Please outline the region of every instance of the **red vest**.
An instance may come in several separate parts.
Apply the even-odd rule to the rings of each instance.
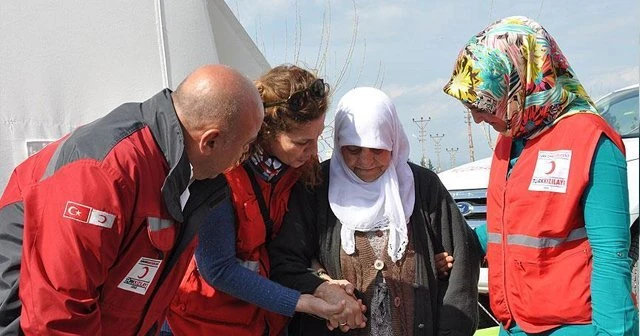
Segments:
[[[245,336],[262,336],[269,325],[269,335],[274,336],[279,335],[284,329],[288,321],[287,317],[270,312],[221,292],[208,285],[198,272],[194,257],[168,312],[167,318],[175,335],[222,335]],[[239,166],[225,174],[231,188],[237,223],[237,238],[236,242],[237,256],[263,276],[269,277],[269,260],[265,244],[266,228],[250,181],[243,167]],[[291,189],[299,177],[299,173],[290,168],[274,186],[257,177],[274,224],[272,237],[278,233],[286,210]]]
[[[620,137],[601,117],[593,114],[580,113],[562,120],[540,136],[528,141],[517,162],[507,178],[512,139],[507,137],[500,137],[497,143],[491,167],[487,200],[489,282],[491,307],[496,317],[508,328],[514,321],[527,333],[538,333],[564,324],[586,324],[591,322],[590,282],[592,261],[591,249],[586,236],[581,199],[589,181],[591,161],[599,138],[604,133],[624,154],[624,146]]]

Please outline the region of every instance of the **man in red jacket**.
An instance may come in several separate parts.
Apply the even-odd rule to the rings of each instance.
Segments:
[[[224,179],[217,176],[237,161],[258,132],[264,115],[261,99],[253,83],[235,70],[218,65],[200,67],[187,77],[173,93],[167,88],[145,102],[123,104],[102,118],[79,128],[26,160],[15,169],[0,201],[0,335],[24,333],[28,334],[103,335],[142,335],[155,334],[193,253],[197,227],[205,213],[228,194]]]

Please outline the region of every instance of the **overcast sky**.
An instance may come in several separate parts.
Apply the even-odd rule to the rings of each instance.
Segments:
[[[462,106],[441,91],[450,76],[456,56],[467,40],[496,19],[514,15],[524,15],[535,19],[545,27],[555,39],[589,93],[595,99],[613,90],[636,83],[639,77],[639,28],[640,0],[581,1],[437,0],[354,1],[342,0],[225,0],[272,66],[284,63],[295,63],[310,69],[316,69],[335,90],[327,120],[332,122],[335,104],[346,91],[356,86],[373,86],[381,88],[393,99],[411,143],[411,160],[417,163],[422,159],[422,151],[417,124],[411,118],[432,118],[426,125],[425,155],[437,166],[437,159],[431,135],[445,135],[440,140],[440,162],[442,170],[450,168],[451,157],[446,148],[455,149],[457,165],[470,161],[467,129]],[[485,158],[491,154],[486,128],[472,124],[475,159]],[[495,132],[489,135],[495,142]],[[356,43],[350,48],[354,35]],[[347,58],[349,66],[343,71]]]

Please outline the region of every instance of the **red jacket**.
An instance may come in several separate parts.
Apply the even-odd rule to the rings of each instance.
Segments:
[[[287,323],[288,318],[265,310],[219,291],[207,284],[198,272],[194,257],[171,306],[167,319],[175,335],[205,335],[262,336],[268,323],[270,336],[280,335]],[[253,264],[260,274],[269,277],[269,259],[265,244],[266,228],[250,181],[243,167],[239,166],[225,174],[231,190],[237,223],[237,236],[236,241],[237,257],[247,263]],[[297,171],[290,168],[275,185],[264,182],[260,177],[256,177],[270,212],[274,224],[272,237],[278,234],[286,209],[291,189],[300,175]]]
[[[508,170],[512,138],[500,137],[496,146],[491,169],[487,201],[488,211],[488,254],[491,309],[507,329],[514,321],[527,333],[538,333],[564,324],[586,324],[591,322],[590,283],[592,258],[590,246],[587,239],[583,215],[582,196],[589,182],[591,162],[598,140],[602,134],[607,135],[624,153],[624,146],[619,135],[598,115],[581,113],[562,120],[540,136],[529,140],[509,175]]]
[[[195,244],[194,231],[206,208],[197,203],[209,205],[223,188],[209,184],[212,180],[194,183],[208,186],[209,191],[196,193],[183,215],[178,198],[188,184],[190,167],[183,149],[181,127],[172,105],[169,89],[142,103],[125,104],[93,123],[80,127],[67,137],[50,145],[24,162],[15,169],[0,202],[0,212],[14,214],[12,223],[0,222],[1,232],[11,224],[24,224],[24,232],[17,232],[11,240],[0,234],[0,249],[19,249],[22,240],[22,260],[19,277],[19,292],[22,303],[20,325],[25,334],[108,335],[137,335],[154,334],[164,320],[165,311],[191,258]],[[17,259],[17,265],[0,264],[2,278],[21,263]],[[0,216],[1,222],[11,217]],[[220,186],[225,184],[221,177]]]

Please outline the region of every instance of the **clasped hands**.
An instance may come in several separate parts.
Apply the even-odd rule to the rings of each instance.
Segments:
[[[367,309],[363,302],[355,296],[355,288],[351,283],[346,280],[334,280],[325,274],[322,276],[326,281],[317,287],[313,295],[307,294],[302,295],[298,303],[297,311],[303,312],[315,315],[326,320],[328,329],[331,330],[338,328],[343,332],[357,328],[362,328],[366,326],[367,319],[364,315]],[[446,252],[442,252],[435,255],[435,264],[437,272],[439,278],[443,279],[448,277],[449,273],[453,266],[454,258]]]
[[[355,287],[346,280],[328,280],[317,287],[313,295],[307,294],[303,294],[298,303],[303,305],[298,311],[306,312],[327,320],[327,329],[332,330],[338,328],[343,332],[356,328],[364,328],[367,320],[364,314],[367,308],[354,294]]]

